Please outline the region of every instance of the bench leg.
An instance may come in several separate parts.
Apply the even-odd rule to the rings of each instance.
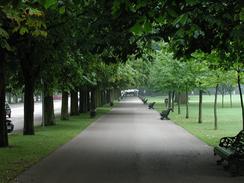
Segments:
[[[233,175],[233,177],[238,175],[239,173],[239,165],[238,160],[234,159],[236,160],[231,160],[229,161],[230,173],[232,177]]]
[[[223,166],[224,170],[229,170],[230,168],[230,164],[228,162],[228,164]]]
[[[221,159],[216,161],[217,165],[221,165],[224,160],[222,157]]]

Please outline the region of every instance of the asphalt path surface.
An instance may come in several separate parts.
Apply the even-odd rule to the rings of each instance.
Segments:
[[[23,130],[24,122],[24,107],[23,103],[18,103],[20,104],[10,104],[11,110],[11,116],[10,121],[11,119],[14,125],[14,131],[19,130]],[[34,126],[41,125],[42,121],[42,103],[40,102],[35,102],[34,111]],[[61,111],[61,100],[54,100],[54,109],[55,115],[59,116]]]
[[[212,147],[210,147],[201,141],[170,121],[160,120],[157,112],[150,110],[136,98],[129,97],[123,101],[109,113],[100,118],[71,141],[57,150],[49,156],[25,172],[16,179],[16,182],[27,183],[65,183],[69,182],[76,183],[239,183],[244,182],[244,176],[235,177],[231,177],[228,172],[223,170],[223,167],[216,165]]]

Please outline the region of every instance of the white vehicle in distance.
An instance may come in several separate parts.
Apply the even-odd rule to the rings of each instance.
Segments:
[[[127,90],[122,90],[121,93],[122,96],[138,96],[139,90],[137,89],[129,89]]]

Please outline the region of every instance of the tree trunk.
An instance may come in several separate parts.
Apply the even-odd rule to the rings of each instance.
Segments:
[[[92,117],[92,118],[96,116],[96,90],[93,88],[91,91],[91,102],[90,113],[90,117]]]
[[[6,121],[5,123],[6,118],[5,111],[5,57],[3,52],[1,50],[0,53],[0,147],[7,147],[8,145],[8,136],[6,126]]]
[[[178,107],[178,114],[181,114],[180,102],[181,102],[180,98],[179,95],[180,97],[180,92],[178,92],[178,103],[177,101]]]
[[[224,108],[224,94],[222,94],[222,108]]]
[[[175,105],[175,100],[174,102],[175,96],[175,91],[173,91],[172,94],[171,98],[173,99],[171,99],[172,111],[174,111]]]
[[[198,123],[202,123],[202,100],[203,90],[200,89],[199,92],[199,110],[198,119]]]
[[[91,101],[90,93],[90,89],[87,89],[86,93],[87,103],[87,111],[90,111]]]
[[[70,104],[71,106],[70,111],[70,115],[72,116],[79,115],[79,111],[78,108],[79,110],[78,105],[78,92],[76,90],[72,90],[71,93],[71,100]]]
[[[15,104],[18,103],[18,96],[16,95],[14,95],[14,102]]]
[[[24,127],[23,134],[26,135],[34,135],[34,84],[31,78],[30,77],[30,82],[28,78],[25,78],[24,95]]]
[[[61,120],[69,120],[68,105],[68,99],[69,93],[65,91],[62,91],[62,99],[61,114]]]
[[[105,100],[105,90],[102,90],[101,93],[101,102],[102,106],[106,103]]]
[[[11,97],[12,99],[11,93],[7,93],[7,99],[9,104],[13,103],[12,102]]]
[[[243,96],[242,95],[241,84],[240,71],[238,71],[238,80],[237,78],[238,82],[238,86],[240,95],[241,104],[242,116],[243,130],[244,128],[244,111]]]
[[[214,130],[217,130],[218,129],[217,118],[217,101],[218,87],[220,85],[217,84],[215,89],[215,93],[214,106]]]
[[[230,91],[230,107],[232,108],[233,107],[232,98],[232,93]]]
[[[111,101],[111,91],[112,90],[108,89],[106,95],[107,93],[106,98],[106,102],[108,105]]]
[[[21,53],[23,54],[20,61],[21,61],[21,67],[24,79],[24,125],[23,134],[26,135],[34,135],[34,88],[35,78],[37,77],[39,70],[36,69],[38,68],[33,66],[34,64],[32,59],[30,53]]]
[[[98,93],[98,89],[96,87],[95,98],[96,103],[95,101],[96,104],[96,107],[99,107],[99,100]]]
[[[188,89],[187,84],[186,86],[186,94],[185,92],[186,96],[186,119],[190,118],[189,117],[189,102]]]
[[[85,102],[86,94],[84,88],[85,87],[81,87],[79,91],[80,95],[79,102],[79,113],[85,113]]]
[[[172,107],[171,103],[172,105],[171,101],[172,103],[171,91],[169,91],[168,96],[168,108],[171,108]]]
[[[52,91],[48,91],[48,86],[44,86],[44,93],[43,91],[44,97],[43,101],[44,103],[44,113],[43,111],[44,117],[44,125],[47,126],[55,125],[55,120],[54,111],[53,94],[53,92]]]

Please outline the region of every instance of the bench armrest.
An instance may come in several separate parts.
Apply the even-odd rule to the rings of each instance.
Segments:
[[[236,137],[224,137],[220,139],[220,141],[219,146],[222,147],[231,147],[231,146],[234,142],[236,139]]]

